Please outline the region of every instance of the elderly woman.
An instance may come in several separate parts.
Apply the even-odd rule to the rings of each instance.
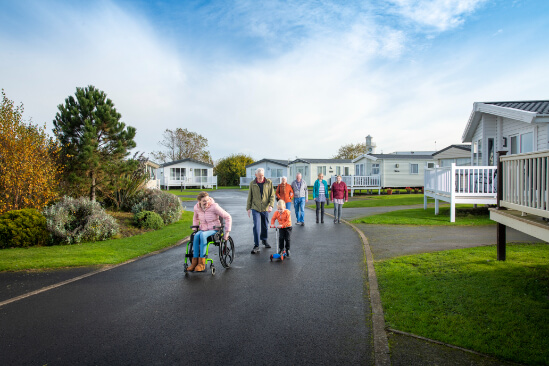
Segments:
[[[285,203],[285,208],[289,211],[291,207],[291,203],[294,196],[294,193],[292,188],[290,184],[287,184],[287,177],[283,176],[281,181],[282,181],[280,185],[279,184],[276,190],[276,197],[280,200],[284,201]]]
[[[230,215],[225,211],[211,198],[207,192],[200,192],[197,197],[198,202],[194,207],[193,226],[198,226],[199,230],[194,234],[193,249],[193,256],[191,265],[186,271],[200,272],[205,270],[205,253],[207,245],[207,238],[216,233],[214,226],[221,226],[219,217],[223,218],[225,222],[225,228],[224,239],[228,240],[231,227],[232,219]],[[193,227],[193,231],[198,229]]]
[[[330,193],[330,197],[334,204],[334,223],[341,223],[341,213],[343,204],[348,201],[348,189],[345,182],[342,181],[341,175],[338,175],[336,181],[332,185]]]
[[[324,207],[325,203],[329,205],[328,197],[329,191],[327,182],[322,178],[324,177],[322,173],[318,174],[318,178],[315,182],[313,188],[313,198],[316,203],[316,223],[319,223],[319,210],[320,212],[320,217],[321,223],[324,223]]]

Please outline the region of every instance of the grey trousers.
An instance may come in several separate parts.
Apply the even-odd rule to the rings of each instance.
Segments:
[[[343,204],[338,204],[334,202],[334,220],[336,220],[340,221],[341,217],[342,208]]]

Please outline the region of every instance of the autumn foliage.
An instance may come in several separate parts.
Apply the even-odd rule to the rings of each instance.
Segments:
[[[13,210],[28,208],[41,209],[58,196],[58,179],[61,170],[56,159],[59,149],[53,140],[48,136],[44,127],[40,127],[23,121],[23,106],[14,107],[14,102],[8,99],[2,89],[2,103],[0,109],[0,214]]]

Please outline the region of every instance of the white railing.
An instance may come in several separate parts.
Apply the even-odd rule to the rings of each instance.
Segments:
[[[211,187],[215,186],[217,190],[217,176],[194,176],[192,177],[184,177],[181,179],[172,179],[164,181],[164,186],[171,187],[175,186],[180,187],[187,188],[185,187],[189,186]]]
[[[240,187],[245,186],[249,186],[251,182],[256,178],[254,176],[253,178],[247,177],[240,177],[240,181],[239,185]],[[273,185],[274,186],[278,186],[280,183],[281,185],[282,177],[266,177],[272,181]]]
[[[438,167],[425,169],[424,182],[424,209],[427,209],[427,197],[431,197],[435,199],[435,214],[439,214],[439,200],[450,202],[450,221],[455,223],[455,203],[483,204],[497,204],[497,168],[492,166],[457,166],[453,163],[450,167]]]
[[[380,175],[360,176],[351,175],[349,176],[342,176],[342,181],[346,183],[349,188],[356,187],[375,188],[380,187]],[[331,176],[331,184],[337,180],[337,176]]]
[[[355,195],[354,194],[354,190],[361,189],[378,189],[378,194],[380,194],[381,188],[381,176],[377,175],[363,176],[350,175],[348,176],[342,176],[342,181],[346,183],[347,187],[351,190],[351,196]],[[337,181],[337,175],[332,175],[330,179],[330,185]]]
[[[497,168],[490,166],[455,166],[453,163],[451,167],[441,167],[425,169],[424,190],[441,195],[469,197],[491,197],[496,198],[497,192]]]
[[[503,190],[500,205],[509,208],[543,217],[549,218],[549,155],[549,151],[542,152],[519,154],[508,156],[502,156],[501,161],[503,165]]]

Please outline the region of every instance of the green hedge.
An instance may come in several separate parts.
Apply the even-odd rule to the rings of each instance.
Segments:
[[[8,212],[0,216],[0,248],[8,248],[12,247],[17,248],[51,244],[51,237],[46,225],[46,218],[40,212],[35,209],[23,209]]]

